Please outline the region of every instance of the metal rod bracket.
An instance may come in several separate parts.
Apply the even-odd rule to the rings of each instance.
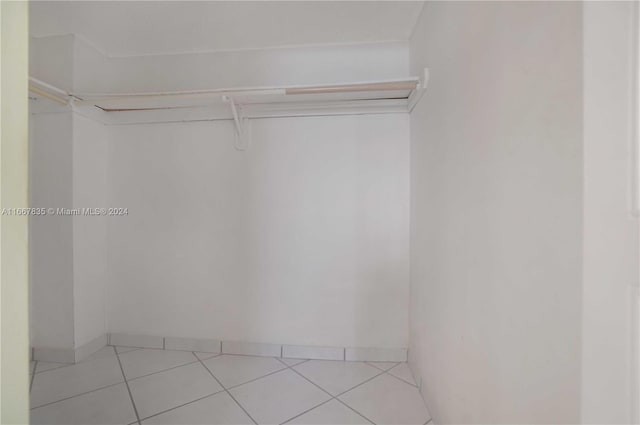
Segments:
[[[231,108],[235,129],[235,149],[242,151],[248,149],[251,135],[251,130],[249,118],[242,115],[242,110],[240,106],[236,104],[233,98],[226,95],[222,97],[224,101],[229,103]]]

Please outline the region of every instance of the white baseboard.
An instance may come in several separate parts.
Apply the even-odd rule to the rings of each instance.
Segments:
[[[403,362],[407,361],[407,349],[403,348],[346,348],[345,353],[345,360],[350,361],[365,361],[388,362]]]
[[[168,350],[196,351],[201,352],[220,353],[222,341],[218,340],[197,339],[191,338],[165,337],[164,340],[164,348]]]
[[[75,363],[82,361],[88,357],[101,349],[107,345],[108,339],[107,334],[104,334],[85,344],[75,349]]]
[[[310,346],[288,345],[283,345],[282,350],[282,357],[286,358],[303,359],[332,360],[345,360],[345,348],[339,347],[324,347]]]
[[[257,356],[281,357],[282,349],[282,345],[263,343],[242,342],[234,341],[222,341],[222,353],[225,354],[250,355]]]
[[[75,349],[68,349],[44,347],[33,347],[32,352],[32,360],[72,364],[83,360],[107,345],[116,346],[205,352],[244,355],[304,359],[390,362],[407,362],[407,348],[345,347],[329,347],[262,343],[231,341],[223,341],[216,339],[206,339],[125,334],[120,332],[100,336],[89,342]]]
[[[42,361],[60,363],[66,363],[71,364],[75,363],[75,350],[73,349],[52,348],[48,347],[33,347],[33,360],[38,361]]]
[[[136,335],[117,333],[111,333],[109,336],[109,345],[116,346],[162,349],[164,348],[164,337],[159,336],[141,335]]]
[[[355,347],[330,347],[295,345],[231,341],[223,341],[216,339],[206,339],[125,334],[121,333],[111,333],[109,337],[109,345],[117,346],[207,352],[229,354],[321,360],[371,361],[382,362],[407,362],[407,348]]]
[[[32,360],[41,361],[72,364],[80,362],[107,345],[107,335],[104,334],[74,349],[55,348],[45,347],[32,347]]]

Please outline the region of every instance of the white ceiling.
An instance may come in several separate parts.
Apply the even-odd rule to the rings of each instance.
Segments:
[[[291,2],[261,1],[178,1],[174,2],[152,1],[31,1],[30,6],[30,33],[36,37],[66,34],[79,34],[110,56],[144,55],[185,52],[292,46],[315,44],[354,43],[407,40],[424,3],[415,1],[304,1]]]

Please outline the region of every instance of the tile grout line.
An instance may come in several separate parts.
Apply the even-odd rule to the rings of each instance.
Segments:
[[[34,361],[33,369],[30,382],[29,389],[29,391],[30,393],[33,386],[34,379],[36,374],[36,371],[38,360]]]
[[[153,372],[143,375],[134,377],[128,380],[133,381],[141,378],[146,377],[164,372],[185,366],[190,365],[191,365],[198,362],[196,361],[192,361],[190,362],[174,366],[164,369]],[[216,357],[218,356],[213,356]]]
[[[227,388],[222,384],[196,354],[192,352],[197,360],[195,361],[137,377],[132,379],[133,380],[180,367],[189,365],[199,362],[203,365],[208,372],[220,385],[223,389],[248,416],[254,423],[258,424],[229,391],[230,390],[266,377],[284,370],[290,369],[307,381],[329,395],[329,399],[291,418],[287,419],[284,423],[288,422],[335,399],[336,400],[368,421],[374,423],[365,416],[338,398],[340,396],[386,373],[396,379],[415,388],[416,386],[390,373],[392,369],[404,362],[399,362],[387,370],[384,370],[376,366],[364,363],[382,372],[334,396],[293,368],[311,360],[305,359],[296,364],[290,365],[286,364],[281,358],[276,357],[272,357],[284,366],[284,368],[267,374],[246,382]],[[139,425],[141,420],[131,393],[128,382],[122,366],[120,358],[115,346],[112,346],[119,364],[123,378],[129,394]],[[123,382],[119,382],[114,384],[109,385],[49,403],[31,409],[35,409],[83,395],[89,393],[120,384]],[[144,418],[146,419],[195,402],[222,392],[221,390],[189,402]],[[34,369],[31,384],[32,386],[35,376],[35,371],[37,367],[37,360]],[[212,357],[209,357],[205,360],[221,356],[223,353],[213,354]],[[427,424],[433,420],[430,418]],[[64,365],[60,367],[71,366],[69,365]]]
[[[154,372],[147,374],[135,377],[130,379],[130,381],[133,381],[142,378],[157,374],[171,370],[184,366],[191,365],[197,362],[198,361],[194,361],[192,362],[186,363],[174,366]]]
[[[72,366],[79,363],[74,363],[76,364],[61,364],[60,366],[54,367],[53,368],[38,372],[35,371],[35,368],[34,371],[34,375],[36,374],[40,374],[48,372],[62,368],[69,367],[67,366]],[[56,363],[54,362],[48,362],[51,363]],[[40,362],[42,361],[37,361]]]
[[[107,346],[116,347],[129,348],[136,349],[134,350],[130,350],[126,352],[133,351],[140,349],[163,350],[164,349],[156,346],[144,346],[124,345],[115,345],[107,344]],[[184,350],[167,350],[170,351],[186,351]]]
[[[283,422],[279,425],[284,425],[297,418],[311,411],[328,403],[333,400],[333,398],[329,398],[329,399],[304,411],[288,419],[284,422]]]
[[[196,355],[197,358],[202,361],[207,360],[218,357],[222,356],[224,354],[220,353],[215,354],[213,353],[209,353],[207,354],[212,354],[212,356],[201,359]],[[194,353],[195,355],[195,352]]]
[[[215,380],[232,399],[244,412],[251,420],[254,424],[258,425],[258,423],[249,413],[237,400],[223,384],[218,379],[204,363],[203,361],[199,359],[195,353],[192,354],[197,358],[200,363]]]
[[[34,410],[39,408],[44,407],[64,401],[91,393],[104,389],[112,387],[124,383],[124,381],[122,381],[104,386],[91,390],[87,391],[71,396],[67,397],[40,405],[32,407],[30,407],[30,410]]]
[[[331,397],[328,401],[335,400],[342,404],[372,424],[376,423],[367,417],[341,400],[338,397],[346,392],[356,388],[361,385],[368,381],[366,381],[345,391],[344,392],[334,396],[330,393],[306,377],[296,370],[291,369],[296,373],[326,393]],[[379,374],[371,378],[372,379],[381,375]]]
[[[408,365],[408,362],[401,362],[392,367],[386,371],[384,372],[387,374],[392,377],[396,379],[417,389],[421,400],[423,405],[425,408],[429,416],[429,420],[423,425],[425,425],[429,424],[432,420],[431,413],[427,406],[423,396],[421,386],[415,385],[410,383],[403,379],[396,376],[391,373],[390,374],[391,370],[399,366],[403,363],[407,363]],[[421,384],[422,386],[422,382],[421,380]]]
[[[68,363],[50,362],[47,363],[58,363],[61,365],[56,367],[42,371],[37,372],[34,368],[34,374],[40,374],[67,367],[72,366],[89,361],[90,361],[89,357],[77,363]],[[120,346],[126,348],[133,348],[133,349],[120,354],[123,354],[142,349],[158,349],[156,348],[133,347]],[[107,344],[102,349],[108,347],[112,347],[117,348],[114,346]],[[36,362],[41,362],[40,360]]]
[[[179,405],[166,410],[161,411],[148,416],[142,418],[141,421],[154,417],[185,406],[215,395],[224,392],[224,390],[220,390],[204,396]],[[132,379],[132,381],[140,378],[145,377],[162,372],[197,363],[199,361],[194,361],[189,363],[181,365],[176,366],[149,374],[138,377]],[[220,353],[216,354],[212,353],[213,355],[212,357],[208,357],[206,360],[217,357],[221,355]],[[128,425],[136,424],[136,422],[133,423]],[[195,351],[191,353],[195,355]],[[183,351],[181,350],[174,350],[177,351]]]
[[[235,389],[246,384],[248,384],[256,381],[261,379],[275,374],[283,371],[287,369],[287,367],[284,367],[284,368],[276,370],[252,379],[248,381],[237,384],[230,387],[227,389],[231,390]]]
[[[40,405],[31,408],[31,410],[47,406],[74,398],[124,383],[126,382],[124,380],[113,384],[111,384],[87,391],[78,394]],[[141,378],[146,377],[157,374],[184,366],[195,364],[198,360],[188,363],[175,366],[165,369],[154,372],[144,375],[138,376],[129,380],[133,381]],[[228,389],[233,389],[243,385],[281,371],[288,368],[285,364],[285,368],[281,369],[243,383],[233,386]],[[212,357],[208,357],[206,360],[217,357],[221,356],[223,354],[213,354]],[[147,419],[152,416],[155,416],[166,411],[158,413],[142,419]],[[296,365],[309,361],[310,360],[304,360]],[[204,397],[203,398],[219,393],[217,392],[211,394]],[[48,370],[38,373],[50,372]],[[189,404],[194,401],[189,402],[184,404]],[[131,350],[126,353],[130,352],[136,350]],[[72,365],[64,365],[67,366],[74,366]],[[173,410],[174,408],[166,410]],[[255,357],[254,355],[249,357]],[[180,405],[179,407],[184,405]]]
[[[383,372],[379,373],[355,386],[348,389],[336,395],[335,396],[321,387],[315,383],[298,371],[291,366],[288,366],[287,369],[291,369],[292,371],[300,376],[330,396],[331,398],[309,410],[312,410],[320,406],[325,403],[335,399],[337,401],[353,411],[372,424],[375,424],[375,422],[371,420],[364,415],[353,408],[338,398],[339,396],[356,388],[385,373]],[[285,423],[293,419],[298,416],[288,419]],[[304,362],[294,365],[295,367]]]
[[[142,418],[141,421],[145,421],[149,419],[180,408],[197,402],[205,399],[225,392],[224,389],[206,395],[190,401],[170,408],[153,414]]]
[[[390,375],[397,380],[416,388],[418,387],[390,373],[391,370],[398,366],[404,362],[399,362],[387,370],[384,370],[374,365],[362,362],[382,372],[334,396],[293,368],[304,363],[311,361],[311,359],[301,359],[302,361],[292,365],[288,365],[280,358],[276,357],[272,357],[284,366],[284,368],[267,374],[243,383],[227,388],[221,383],[196,354],[192,352],[197,360],[192,362],[180,365],[143,375],[132,379],[133,380],[166,371],[200,362],[211,375],[229,395],[234,401],[248,416],[253,421],[257,424],[251,416],[229,391],[236,388],[285,370],[290,369],[307,381],[329,395],[329,399],[289,419],[282,423],[286,423],[335,399],[336,400],[368,421],[374,423],[365,416],[338,398],[342,395],[384,374]],[[112,346],[120,367],[122,375],[135,411],[138,421],[133,423],[140,423],[140,418],[128,384],[116,347]],[[102,387],[49,403],[34,407],[31,410],[60,402],[123,383],[119,382]],[[213,393],[189,402],[144,418],[146,419],[195,402],[222,392],[218,391]],[[30,387],[33,383],[37,366],[37,360],[33,370],[34,370]],[[218,357],[223,353],[213,354],[214,354],[206,359]],[[138,347],[127,352],[136,351],[143,348]],[[64,365],[50,370],[53,370],[72,365]],[[431,417],[425,425],[433,421]],[[38,373],[48,372],[48,370]]]
[[[139,414],[133,397],[125,374],[122,365],[119,355],[114,345],[113,349],[117,359],[121,372],[123,376],[126,387],[136,416],[138,425],[142,424],[141,423]]]
[[[370,363],[372,362],[365,361],[363,362],[377,369],[385,372],[397,366],[403,362],[389,362],[391,363],[395,363],[394,365],[387,369],[384,369],[373,364]]]
[[[382,372],[364,381],[359,384],[344,391],[332,397],[342,404],[372,423],[375,423],[369,419],[355,409],[350,406],[340,399],[338,397],[382,375],[386,374],[405,384],[412,386],[414,388],[418,389],[418,387],[390,373],[391,370],[396,367],[405,362],[398,362],[397,364],[387,370],[383,370],[372,365],[368,365]],[[298,364],[288,367],[308,381],[330,395],[331,394],[299,372],[292,367],[299,365]],[[325,403],[321,403],[321,404],[309,410],[312,410]],[[288,420],[287,422],[295,418],[295,417]]]
[[[418,388],[418,392],[424,406],[426,410],[429,415],[429,420],[424,424],[427,425],[433,421],[433,420],[430,409],[428,408],[424,395],[422,391],[422,387],[423,383],[421,375],[420,378],[420,385]]]
[[[393,369],[403,363],[400,363],[384,372],[386,373],[392,377],[403,382],[404,383],[408,384],[420,390],[420,388],[415,384],[413,384],[389,372]]]
[[[342,395],[361,386],[370,381],[380,376],[385,373],[380,373],[364,381],[359,384],[352,387],[334,396],[330,393],[322,388],[306,377],[301,373],[294,369],[292,370],[297,373],[305,379],[324,391],[337,401],[353,411],[371,423],[375,425],[375,422],[371,420],[363,414],[347,404],[339,398]]]
[[[384,373],[386,373],[390,376],[396,379],[417,389],[420,390],[420,388],[416,385],[409,382],[390,373],[386,372]]]
[[[336,400],[343,405],[357,414],[363,418],[368,421],[372,424],[375,424],[375,422],[371,420],[363,414],[358,411],[352,407],[347,404],[343,401],[336,397],[335,400]]]
[[[117,346],[113,346],[116,350],[117,351],[117,347],[130,348],[132,348],[129,350],[121,353],[119,352],[117,353],[121,354],[125,354],[131,352],[140,350],[146,348],[138,347],[129,347]]]

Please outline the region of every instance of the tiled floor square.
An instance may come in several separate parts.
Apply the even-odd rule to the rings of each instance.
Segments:
[[[389,373],[406,382],[412,385],[416,385],[413,375],[407,363],[401,363],[396,366],[388,370],[388,374]]]
[[[395,362],[366,362],[366,363],[371,365],[382,370],[386,371],[399,364]]]
[[[166,425],[187,424],[193,425],[208,424],[222,425],[227,424],[253,424],[250,418],[226,392],[221,392],[211,396],[207,397],[186,405],[152,417],[142,422],[144,424],[162,424]]]
[[[36,407],[103,387],[125,381],[115,355],[57,368],[35,374],[31,392],[31,406]]]
[[[139,349],[134,351],[130,351],[119,355],[125,375],[128,380],[164,370],[174,367],[194,362],[198,360],[192,352],[151,349]]]
[[[62,367],[68,366],[71,364],[63,363],[48,362],[42,361],[38,361],[36,365],[35,366],[35,373],[38,373],[43,372],[49,370],[56,369]]]
[[[426,423],[430,418],[421,396],[417,388],[387,374],[383,374],[340,396],[339,399],[377,424],[416,424],[420,425]]]
[[[137,347],[128,347],[116,346],[115,348],[118,353],[120,354],[125,353],[131,351],[139,350],[141,348]]]
[[[335,396],[354,387],[371,378],[383,372],[380,370],[363,362],[329,361],[315,360],[311,360],[302,364],[292,367],[297,371],[322,388]]]
[[[293,371],[288,369],[273,374],[230,390],[231,393],[236,399],[259,424],[279,424],[329,399],[329,395]]]
[[[128,424],[137,420],[125,383],[119,384],[54,403],[31,410],[31,424],[61,425]]]
[[[220,355],[220,353],[200,352],[194,352],[195,355],[201,360],[205,360],[209,358],[215,357]]]
[[[89,362],[95,360],[112,356],[116,356],[112,346],[106,346],[79,362],[74,364]],[[62,363],[41,361],[37,361],[35,366],[35,373],[40,373],[46,371],[68,366],[75,365],[68,363]]]
[[[286,423],[296,425],[324,425],[331,424],[352,425],[369,424],[372,423],[340,402],[334,399],[299,416]]]
[[[81,361],[84,362],[112,356],[115,356],[116,354],[113,346],[105,346],[99,350],[94,353],[90,355],[86,358]]]
[[[261,357],[234,355],[222,355],[217,357],[212,358],[202,361],[205,365],[226,388],[230,388],[239,385],[287,367],[275,358],[267,357]]]
[[[300,359],[282,358],[279,359],[288,366],[293,366],[301,363],[306,361],[308,360]]]
[[[129,386],[141,419],[181,405],[223,390],[216,380],[207,372],[203,365],[197,362],[139,378],[129,381]]]

